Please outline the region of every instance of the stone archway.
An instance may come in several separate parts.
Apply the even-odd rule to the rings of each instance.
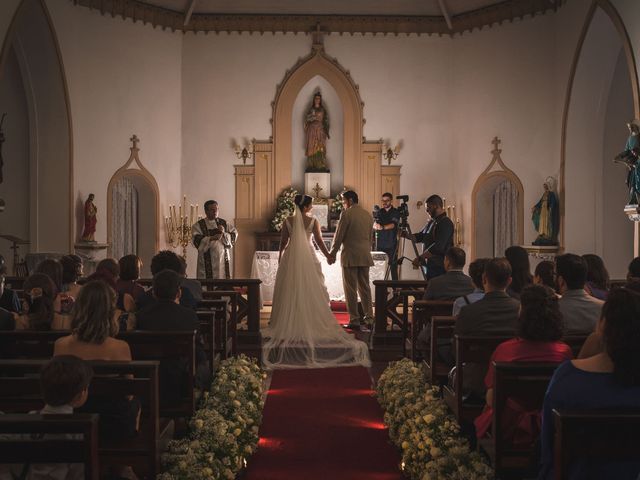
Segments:
[[[130,149],[131,153],[126,163],[116,171],[110,180],[107,189],[107,236],[109,244],[108,256],[124,254],[134,252],[114,252],[114,236],[117,230],[114,219],[114,198],[116,187],[124,181],[128,183],[135,190],[137,199],[137,211],[142,213],[136,215],[137,238],[136,253],[143,261],[143,273],[148,273],[151,259],[159,249],[159,191],[157,183],[154,177],[142,164],[138,156],[139,148],[137,147],[138,139],[135,135],[131,138],[133,145]]]
[[[505,165],[500,155],[502,150],[498,148],[500,141],[496,136],[493,141],[494,147],[492,160],[489,165],[476,181],[473,188],[472,195],[471,236],[471,258],[475,259],[479,256],[503,256],[500,252],[490,253],[488,244],[494,242],[493,228],[496,221],[492,210],[488,216],[486,211],[492,207],[494,193],[499,186],[508,181],[517,193],[517,202],[515,208],[515,218],[516,228],[515,235],[516,243],[520,245],[524,242],[524,191],[523,184],[515,173]]]

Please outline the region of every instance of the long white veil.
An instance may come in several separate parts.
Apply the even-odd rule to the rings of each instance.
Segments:
[[[370,366],[369,354],[367,345],[345,332],[337,322],[330,309],[329,298],[320,264],[306,232],[301,212],[297,209],[292,219],[287,220],[290,234],[289,243],[282,256],[276,276],[270,325],[263,333],[265,340],[262,351],[263,363],[266,368],[314,368],[361,365]]]

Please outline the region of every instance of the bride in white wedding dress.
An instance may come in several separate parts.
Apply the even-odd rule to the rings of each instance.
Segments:
[[[266,368],[315,368],[349,366],[370,366],[369,354],[367,345],[342,329],[330,309],[330,301],[319,261],[311,241],[312,233],[323,254],[328,257],[329,253],[323,242],[318,221],[309,215],[312,205],[312,197],[297,194],[295,201],[297,207],[295,214],[284,221],[280,249],[280,259],[274,288],[273,305],[269,327],[263,331],[264,342],[262,352],[263,363]]]

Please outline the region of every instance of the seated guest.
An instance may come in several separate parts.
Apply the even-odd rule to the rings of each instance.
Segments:
[[[199,327],[199,321],[195,312],[191,309],[179,305],[181,290],[180,286],[181,278],[174,270],[163,270],[153,277],[153,293],[156,301],[150,304],[139,312],[137,326],[138,330],[165,331],[197,331]],[[187,386],[185,382],[188,370],[187,365],[187,359],[169,359],[161,363],[160,381],[161,391],[161,400],[170,404],[179,400],[180,392],[184,392]],[[199,342],[196,347],[197,367],[196,381],[199,387],[204,387],[208,376],[208,366],[206,362],[206,356]]]
[[[485,266],[483,276],[484,297],[476,302],[461,309],[455,325],[455,334],[462,335],[474,335],[478,336],[491,335],[512,335],[516,333],[517,320],[519,316],[520,303],[505,292],[511,283],[511,268],[509,262],[503,258],[495,258],[488,261]]]
[[[23,303],[22,315],[17,316],[15,326],[16,330],[35,330],[39,331],[54,330],[64,330],[70,328],[70,317],[56,310],[55,302],[56,298],[55,291],[55,287],[49,276],[41,273],[35,273],[26,279],[23,286],[25,297]]]
[[[580,359],[588,358],[598,354],[604,351],[603,334],[604,321],[602,316],[601,316],[596,326],[595,331],[588,336],[581,348],[577,358]],[[640,294],[640,282],[631,281],[624,286],[626,288]]]
[[[560,310],[563,316],[565,332],[568,335],[587,335],[593,332],[602,310],[603,301],[590,296],[584,289],[587,278],[587,264],[580,256],[572,254],[565,254],[556,257],[556,267],[558,291],[562,296],[559,302]]]
[[[11,312],[18,314],[21,312],[21,307],[20,300],[16,292],[11,289],[5,287],[6,273],[6,267],[0,267],[0,308],[5,310]]]
[[[132,312],[136,310],[136,304],[131,294],[119,292],[117,287],[118,277],[120,272],[119,265],[113,258],[108,258],[100,261],[97,266],[95,272],[86,279],[89,281],[99,280],[104,282],[115,291],[117,295],[116,300],[116,308],[121,312]]]
[[[0,331],[11,331],[15,330],[16,321],[16,317],[14,313],[8,311],[0,307]]]
[[[555,291],[556,287],[555,270],[555,264],[550,261],[541,261],[535,268],[533,280],[533,284],[539,285],[543,285],[548,287]]]
[[[185,259],[181,256],[178,257],[181,263],[181,271],[179,272],[181,277],[181,287],[189,290],[189,291],[193,296],[196,302],[200,302],[203,298],[202,290],[202,286],[200,282],[196,279],[189,279],[186,272],[187,268],[187,264]]]
[[[424,299],[429,300],[454,299],[472,293],[474,289],[472,279],[463,273],[463,268],[466,262],[466,255],[463,249],[456,247],[451,247],[445,252],[444,261],[445,274],[430,279],[426,289]]]
[[[627,280],[629,282],[640,282],[640,257],[635,257],[630,263],[628,267]]]
[[[164,250],[155,255],[152,259],[150,267],[151,272],[154,277],[163,270],[171,270],[179,274],[182,269],[182,265],[178,255],[172,251]],[[181,292],[180,301],[180,305],[195,310],[198,302],[187,288],[180,288]],[[145,294],[140,297],[137,302],[137,309],[141,310],[155,302],[156,300],[153,294],[153,289],[149,289]]]
[[[488,364],[489,368],[485,377],[486,397],[486,406],[481,415],[474,420],[477,438],[481,438],[490,430],[493,412],[492,407],[493,403],[494,371],[491,362],[539,362],[560,363],[573,357],[570,347],[560,340],[563,334],[562,327],[562,318],[558,305],[558,299],[554,291],[548,287],[540,285],[532,285],[524,288],[521,293],[521,308],[518,323],[518,333],[516,338],[505,341],[496,348]],[[513,441],[516,434],[519,442],[532,443],[535,439],[538,432],[516,432],[518,412],[514,410],[506,415],[509,419],[516,420],[513,425],[504,425],[510,433],[508,441]],[[524,405],[520,405],[523,399],[517,399],[521,416],[529,409]]]
[[[511,246],[505,250],[505,256],[511,266],[512,274],[512,281],[507,291],[508,294],[514,298],[519,299],[519,296],[523,288],[533,283],[533,278],[530,272],[530,265],[528,252],[523,247],[517,246]]]
[[[511,282],[511,268],[509,262],[503,258],[493,258],[486,263],[483,275],[483,287],[485,294],[483,298],[470,305],[466,306],[460,310],[454,328],[454,333],[458,335],[471,336],[515,336],[520,307],[520,302],[508,295],[506,291]],[[470,394],[474,399],[480,401],[484,398],[485,390],[482,380],[486,373],[486,365],[478,363],[469,363],[465,365],[464,386],[464,395]],[[443,346],[438,348],[440,356],[451,365],[455,364],[455,359],[452,353],[452,346]],[[451,381],[454,381],[455,369],[450,374]]]
[[[57,339],[54,345],[54,356],[63,355],[74,355],[85,360],[132,361],[130,346],[126,342],[115,338],[119,329],[114,317],[116,294],[106,283],[99,281],[90,281],[81,289],[72,313],[73,334]],[[136,398],[95,397],[91,396],[82,411],[100,414],[100,436],[123,438],[133,436],[138,428],[140,405]]]
[[[119,277],[116,284],[116,290],[119,295],[129,294],[135,303],[138,299],[138,298],[144,294],[145,290],[137,281],[140,277],[140,271],[142,267],[142,262],[138,255],[124,255],[119,261]]]
[[[62,290],[63,276],[63,268],[61,262],[55,259],[49,258],[39,263],[36,269],[36,273],[46,274],[52,280],[55,287],[55,296],[54,305],[55,311],[65,315],[69,314],[73,306],[74,298],[73,298]]]
[[[28,412],[34,414],[49,414],[60,415],[73,414],[75,409],[82,407],[86,402],[88,395],[88,390],[93,374],[91,367],[78,357],[69,355],[55,357],[43,366],[40,373],[40,382],[42,394],[45,405],[43,410]],[[85,478],[83,464],[69,463],[54,463],[50,464],[39,464],[0,466],[0,479],[8,478],[36,480],[54,479],[63,480],[80,480]],[[48,440],[61,439],[76,439],[76,434],[48,434],[44,438]]]
[[[540,479],[555,479],[554,466],[554,419],[552,413],[552,409],[571,410],[590,410],[640,407],[640,358],[637,353],[640,342],[640,294],[628,288],[619,288],[611,291],[602,310],[603,323],[602,330],[604,342],[604,351],[592,357],[565,362],[555,372],[547,390],[544,403],[541,441],[542,451]],[[572,463],[569,479],[593,478],[604,479],[636,479],[640,471],[640,461],[619,463],[592,461],[585,459]]]
[[[474,303],[484,297],[482,278],[485,266],[489,259],[487,258],[479,258],[469,264],[469,276],[470,276],[474,286],[474,290],[470,294],[464,295],[456,299],[453,306],[452,315],[457,316],[462,308],[467,305]]]
[[[594,254],[586,254],[582,256],[587,265],[587,281],[585,285],[585,291],[592,296],[601,300],[606,300],[610,286],[610,277],[608,272],[601,257]]]
[[[77,282],[83,273],[83,265],[81,257],[77,255],[65,255],[59,260],[62,267],[62,292],[66,293],[75,299],[77,296],[81,287]]]

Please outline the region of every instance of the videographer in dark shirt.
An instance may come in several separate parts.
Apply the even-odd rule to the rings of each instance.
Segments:
[[[444,262],[444,256],[448,249],[453,246],[454,224],[447,216],[444,207],[442,198],[437,195],[432,195],[425,201],[425,208],[431,219],[420,232],[415,234],[415,242],[422,242],[424,246],[423,253],[413,261],[414,266],[421,266],[426,258],[427,268],[427,280],[445,273]]]
[[[387,253],[389,265],[392,280],[398,280],[397,247],[397,230],[400,219],[400,215],[398,211],[392,204],[393,195],[387,191],[381,198],[382,207],[374,211],[374,218],[375,222],[373,227],[376,232],[376,250]]]

